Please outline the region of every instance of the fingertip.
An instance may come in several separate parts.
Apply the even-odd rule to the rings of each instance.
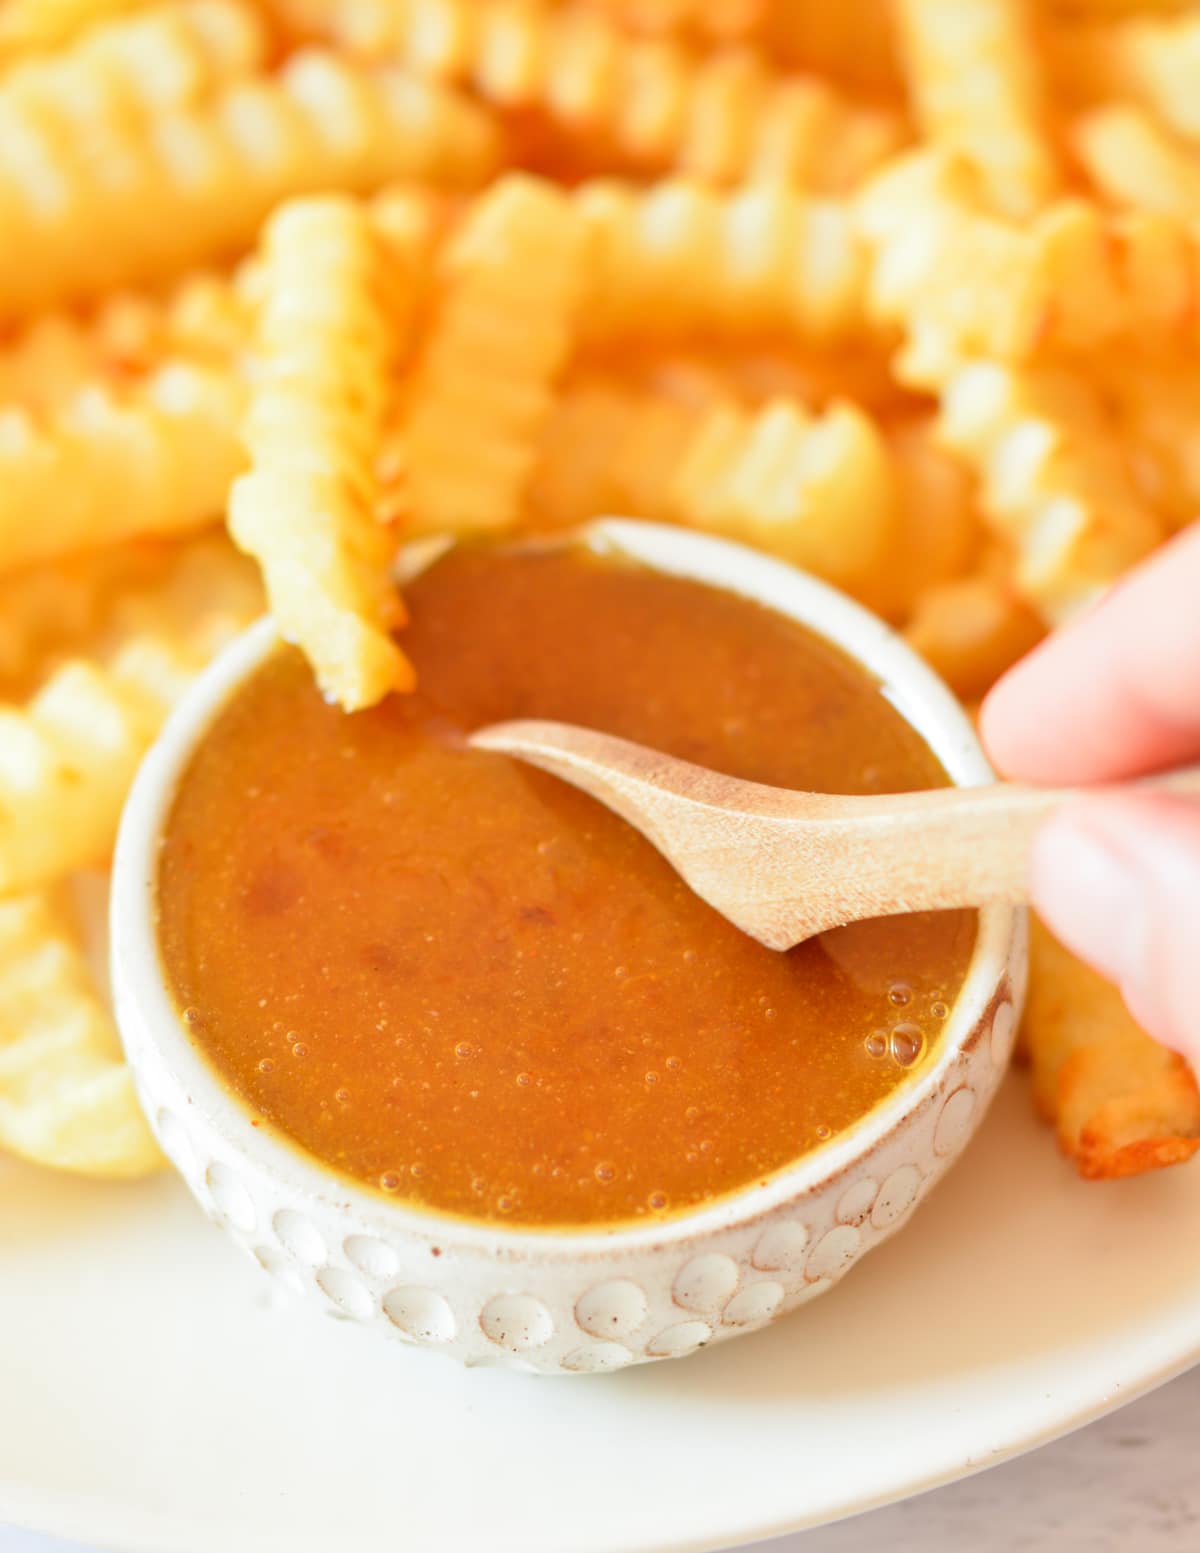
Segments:
[[[1031,866],[1031,900],[1052,930],[1077,956],[1119,986],[1133,1016],[1155,1039],[1183,1053],[1195,1066],[1200,1060],[1200,1024],[1194,1015],[1193,969],[1197,956],[1195,924],[1200,918],[1200,803],[1164,793],[1122,793],[1093,795],[1064,806],[1043,827],[1035,843]]]

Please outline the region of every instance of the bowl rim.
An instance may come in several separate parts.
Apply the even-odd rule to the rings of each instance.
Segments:
[[[239,634],[187,689],[140,766],[124,809],[113,861],[110,915],[110,969],[122,1040],[136,1075],[146,1034],[191,1102],[234,1150],[303,1198],[334,1203],[361,1221],[373,1221],[396,1233],[510,1259],[569,1260],[682,1244],[762,1218],[838,1177],[868,1154],[937,1093],[985,1015],[1004,977],[1022,912],[1004,905],[981,908],[975,949],[941,1037],[937,1059],[837,1136],[766,1178],[670,1218],[579,1230],[498,1225],[390,1201],[324,1163],[264,1118],[252,1125],[250,1108],[223,1081],[189,1036],[172,1000],[158,948],[155,901],[161,835],[180,777],[198,743],[237,688],[282,640],[269,614]],[[946,685],[885,622],[834,588],[782,561],[722,538],[636,519],[605,517],[544,538],[550,543],[578,545],[721,588],[793,618],[837,646],[877,680],[883,693],[930,746],[957,786],[981,785],[995,779],[966,714]],[[399,564],[410,578],[446,552],[447,540],[417,540]],[[138,1040],[131,1038],[129,1003],[140,1015]]]

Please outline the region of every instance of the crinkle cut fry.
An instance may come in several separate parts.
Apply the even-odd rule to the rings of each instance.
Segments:
[[[541,463],[533,481],[533,500],[542,522],[555,527],[610,510],[624,510],[742,538],[850,588],[877,564],[891,537],[897,496],[890,450],[875,423],[855,406],[835,403],[817,417],[792,400],[776,399],[753,411],[718,395],[686,405],[601,380],[582,383],[564,397],[544,439]]]
[[[87,122],[98,101],[135,118],[147,119],[155,112],[198,105],[223,85],[263,69],[267,57],[267,35],[262,16],[235,0],[169,0],[119,18],[82,34],[72,47],[16,65],[0,77],[0,137],[35,132],[39,121]]]
[[[414,672],[389,632],[405,619],[392,574],[393,541],[376,516],[379,492],[375,473],[389,401],[395,327],[387,306],[388,276],[385,252],[364,209],[349,198],[329,196],[294,201],[278,209],[264,233],[257,335],[259,367],[242,431],[251,467],[234,485],[229,511],[229,529],[238,545],[258,560],[280,632],[308,656],[323,692],[350,711],[374,704],[390,691],[412,689]]]
[[[603,12],[628,31],[650,35],[687,34],[717,42],[753,37],[771,7],[772,0],[590,0],[594,8]]]
[[[1013,544],[1018,588],[1048,624],[1059,624],[1096,598],[1165,537],[1165,524],[1136,491],[1095,388],[1083,378],[1062,370],[1021,371],[995,363],[973,362],[954,373],[942,388],[939,433],[944,444],[977,471],[981,482],[981,506],[1000,536]]]
[[[163,1162],[138,1105],[111,1016],[90,978],[81,945],[64,904],[50,891],[0,898],[0,1146],[40,1164],[100,1177],[134,1178],[156,1170]]]
[[[554,384],[574,343],[585,279],[586,230],[569,197],[547,182],[511,174],[480,199],[445,250],[439,267],[428,334],[407,391],[407,408],[399,433],[399,460],[402,468],[400,505],[415,532],[504,530],[518,521],[538,435],[551,407]]]
[[[866,314],[867,251],[857,232],[850,209],[844,202],[810,198],[780,186],[751,188],[724,195],[691,180],[673,179],[645,188],[606,180],[582,184],[574,196],[592,235],[591,280],[582,323],[590,342],[635,334],[654,339],[710,331],[715,335],[805,337],[822,343],[869,338],[874,332]]]
[[[216,651],[257,614],[258,597],[227,557],[204,546],[183,554],[167,586],[118,601],[112,625],[93,658],[75,657],[61,664],[24,706],[0,708],[0,894],[39,887],[77,869],[103,862],[111,849],[122,805],[138,764],[174,701]]]
[[[856,231],[870,256],[866,308],[877,328],[900,327],[905,342],[895,365],[900,378],[922,384],[944,377],[965,358],[975,355],[1016,363],[1088,354],[1118,345],[1160,349],[1195,336],[1200,273],[1200,236],[1194,223],[1151,212],[1115,214],[1081,198],[1060,199],[1020,227],[982,210],[966,166],[937,152],[918,152],[898,160],[865,187],[853,206]]]
[[[1058,188],[1059,176],[1044,122],[1046,108],[1027,0],[898,0],[897,8],[910,93],[916,117],[931,140],[963,155],[977,170],[989,202],[999,211],[1017,217],[1028,216],[1045,204]]]
[[[144,0],[6,0],[0,11],[0,65],[19,57],[50,52],[91,27],[100,25],[139,7]]]
[[[1031,1065],[1035,1099],[1042,1114],[1055,1125],[1060,1145],[1085,1177],[1096,1179],[1121,1177],[1185,1161],[1200,1148],[1200,1091],[1185,1059],[1154,1042],[1131,1018],[1117,990],[1065,950],[1035,918],[1031,938],[1031,978],[1023,1025],[1024,1041]]]
[[[151,376],[145,383],[125,392],[96,384],[75,395],[64,407],[44,417],[16,407],[0,413],[0,572],[98,545],[113,544],[138,535],[176,533],[218,521],[230,481],[244,462],[235,431],[244,390],[232,374],[176,362]]]
[[[1116,101],[1128,102],[1147,110],[1164,126],[1187,140],[1200,141],[1200,97],[1195,90],[1200,74],[1200,19],[1194,6],[1183,5],[1170,14],[1135,13],[1115,20],[1091,12],[1047,25],[1040,36],[1057,98],[1068,106],[1089,107]]]
[[[587,152],[603,151],[644,173],[675,170],[721,186],[762,177],[829,192],[848,189],[907,138],[902,118],[890,108],[854,102],[826,80],[796,72],[782,73],[764,56],[744,47],[699,54],[677,39],[633,37],[601,12],[524,0],[354,0],[347,4],[315,8],[301,0],[292,8],[295,21],[375,57],[394,57],[416,72],[466,84],[501,111],[542,114],[560,134]]]
[[[1200,160],[1196,146],[1177,140],[1145,111],[1132,104],[1116,102],[1080,116],[1072,127],[1071,139],[1075,152],[1090,180],[1103,197],[1122,208],[1155,212],[1191,224],[1200,214]]]
[[[108,297],[87,314],[65,309],[41,313],[0,346],[0,406],[19,406],[41,415],[44,428],[57,412],[69,421],[69,403],[84,391],[153,395],[153,380],[168,367],[183,366],[244,377],[249,353],[255,280],[253,258],[233,271],[195,271],[163,291],[129,291]],[[454,198],[426,187],[401,183],[388,185],[366,203],[371,222],[399,272],[429,267],[430,257],[453,211]],[[196,413],[204,416],[204,400],[200,395]]]
[[[86,126],[35,125],[29,143],[31,167],[0,166],[0,319],[66,300],[86,299],[116,285],[155,282],[236,254],[250,242],[267,211],[290,195],[340,188],[366,194],[394,180],[415,177],[450,186],[473,186],[493,170],[499,150],[499,137],[488,112],[445,87],[412,79],[392,68],[357,66],[315,49],[291,56],[277,75],[233,83],[197,108],[159,114],[150,126],[132,124],[102,108]],[[87,233],[103,228],[103,244],[88,241]]]

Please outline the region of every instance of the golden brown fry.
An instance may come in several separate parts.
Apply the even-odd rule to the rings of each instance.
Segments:
[[[0,1145],[38,1163],[97,1177],[134,1178],[158,1169],[163,1162],[137,1103],[112,1018],[90,978],[82,949],[65,905],[49,892],[0,899]]]
[[[59,666],[25,706],[0,708],[0,894],[39,887],[75,869],[104,861],[111,847],[124,798],[140,760],[175,698],[220,646],[257,614],[257,596],[222,546],[185,551],[167,588],[121,600],[94,658],[73,658]]]
[[[1014,548],[1017,588],[1047,624],[1057,624],[1094,599],[1165,537],[1166,526],[1136,490],[1097,390],[1082,377],[1063,371],[1020,371],[992,363],[974,362],[953,375],[943,391],[939,433],[943,442],[979,474],[981,507],[999,535]]]
[[[1093,184],[1106,199],[1125,208],[1155,212],[1189,222],[1200,219],[1200,157],[1195,148],[1178,141],[1142,110],[1130,104],[1116,104],[1084,114],[1073,126],[1072,142],[1077,155]]]
[[[165,542],[149,541],[127,544],[41,564],[0,576],[0,699],[11,702],[27,699],[37,686],[66,657],[89,651],[96,643],[109,611],[120,596],[132,589],[144,591],[158,586],[172,561],[175,547]]]
[[[1116,359],[1104,374],[1105,390],[1114,405],[1122,437],[1127,440],[1133,477],[1146,500],[1176,528],[1192,522],[1200,510],[1200,377],[1187,357],[1180,359]]]
[[[243,429],[251,469],[234,484],[229,511],[229,528],[237,544],[260,563],[273,613],[285,638],[299,645],[312,664],[323,692],[350,711],[373,704],[390,691],[412,689],[413,671],[389,632],[405,619],[391,570],[394,545],[375,515],[378,497],[375,472],[391,390],[390,375],[395,351],[385,252],[363,207],[345,197],[325,196],[293,201],[277,210],[264,234],[257,344],[260,360]]]
[[[0,135],[17,132],[34,115],[86,125],[98,97],[133,118],[146,119],[155,112],[202,103],[219,86],[261,70],[265,62],[268,41],[261,17],[237,0],[170,0],[87,30],[67,49],[18,64],[0,78]]]
[[[702,385],[677,400],[597,380],[576,385],[548,426],[533,486],[533,503],[543,526],[559,526],[607,511],[676,522],[744,539],[852,590],[877,567],[891,540],[896,498],[894,469],[887,443],[877,425],[856,406],[838,402],[816,417],[795,401],[776,398],[753,411]]]
[[[1055,1125],[1060,1145],[1085,1177],[1096,1179],[1122,1177],[1185,1161],[1200,1148],[1200,1091],[1185,1059],[1154,1042],[1131,1018],[1117,990],[1076,959],[1035,919],[1032,924],[1030,985],[1022,1030],[1032,1072],[1035,1099],[1042,1114]]]
[[[1125,100],[1145,109],[1164,126],[1188,140],[1200,140],[1200,100],[1195,89],[1200,63],[1200,19],[1194,6],[1186,6],[1173,15],[1134,15],[1117,19],[1090,14],[1046,26],[1041,39],[1058,100],[1069,107],[1095,106]]]
[[[735,40],[752,36],[759,27],[770,8],[771,0],[587,0],[591,7],[609,16],[627,31],[654,36],[675,33],[691,34],[717,42]]]
[[[743,539],[852,591],[860,579],[872,572],[889,545],[895,514],[896,491],[890,453],[877,425],[856,406],[837,402],[815,419],[793,402],[779,399],[750,416],[729,407],[715,407],[703,415],[672,478],[669,493],[670,510],[681,522]]]
[[[985,534],[973,482],[963,464],[938,444],[934,417],[912,414],[887,426],[886,434],[895,474],[896,514],[890,541],[873,568],[856,582],[855,591],[861,601],[897,624],[908,620],[934,592],[971,572]],[[942,665],[935,663],[944,676],[955,681]]]
[[[399,433],[404,482],[399,505],[414,532],[468,532],[509,528],[517,521],[539,434],[550,407],[553,386],[574,341],[585,276],[585,228],[569,197],[551,185],[518,174],[501,180],[473,209],[441,258],[429,334],[408,388],[408,410]]]
[[[112,102],[100,101],[86,121],[66,125],[32,113],[21,137],[12,136],[0,172],[0,315],[9,317],[67,299],[92,297],[115,285],[164,280],[190,267],[232,256],[249,243],[266,212],[289,195],[332,188],[369,192],[396,178],[419,177],[452,185],[474,185],[493,168],[500,144],[487,112],[442,87],[415,81],[390,68],[357,66],[316,50],[292,56],[276,76],[232,84],[198,108],[157,115],[151,127],[129,122]]]
[[[694,336],[799,338],[827,343],[867,339],[874,334],[865,310],[866,249],[856,232],[850,209],[841,202],[808,198],[781,187],[752,188],[723,196],[693,181],[671,180],[642,189],[614,181],[587,183],[575,195],[592,237],[591,285],[582,318],[590,341],[635,337],[654,340]]]
[[[78,34],[138,8],[144,0],[5,0],[0,9],[0,62],[26,55],[34,55],[53,50]]]
[[[175,363],[126,392],[91,385],[45,420],[19,408],[0,412],[0,572],[83,549],[112,544],[138,535],[179,533],[218,520],[230,482],[244,462],[236,432],[243,390],[233,374]]]
[[[832,3],[828,0],[768,0],[768,10],[761,32],[763,47],[784,65],[818,73],[856,90],[888,98],[897,98],[904,88],[893,0],[856,0],[853,5]]]
[[[1001,213],[1025,218],[1046,204],[1058,188],[1059,176],[1046,126],[1047,110],[1026,0],[897,0],[907,77],[916,117],[931,141],[963,156],[978,172],[988,201]]]
[[[543,116],[556,132],[592,156],[625,163],[644,173],[675,171],[721,186],[757,178],[787,181],[796,187],[831,192],[849,189],[905,139],[903,119],[891,108],[858,104],[818,77],[780,73],[766,58],[744,47],[700,54],[676,39],[632,37],[599,9],[561,8],[535,0],[357,0],[347,5],[274,2],[300,30],[317,32],[375,57],[396,59],[415,72],[465,84],[504,112]]]
[[[1035,646],[1044,633],[1044,626],[1032,609],[1022,600],[1010,582],[983,573],[934,584],[919,596],[905,632],[908,643],[942,676],[961,699],[970,702],[982,697],[1003,673]]]
[[[1168,348],[1194,336],[1200,264],[1200,230],[1195,222],[1144,210],[1116,214],[1079,197],[1060,200],[1020,227],[983,211],[965,165],[924,150],[896,160],[865,188],[855,204],[856,225],[870,253],[868,307],[878,326],[900,327],[906,339],[895,368],[903,381],[929,386],[945,380],[963,360],[977,354],[1015,364],[1082,355],[1113,346],[1142,350]]]

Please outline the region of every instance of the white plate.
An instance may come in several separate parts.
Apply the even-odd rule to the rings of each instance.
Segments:
[[[1189,1364],[1200,1350],[1200,1171],[1181,1169],[1102,1187],[1079,1182],[1029,1115],[1026,1085],[1012,1078],[967,1156],[909,1227],[825,1297],[769,1330],[686,1360],[607,1377],[539,1379],[495,1371],[461,1371],[437,1356],[375,1341],[353,1327],[289,1305],[201,1216],[173,1178],[131,1187],[95,1187],[10,1163],[0,1166],[0,1517],[121,1549],[166,1553],[401,1547],[409,1553],[622,1553],[716,1548],[841,1516],[984,1467],[1119,1404]]]

